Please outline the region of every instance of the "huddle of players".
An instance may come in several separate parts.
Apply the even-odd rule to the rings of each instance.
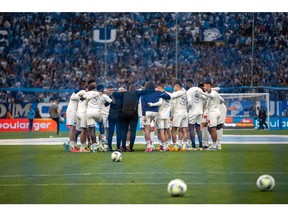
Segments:
[[[163,92],[163,94],[155,94],[151,92],[141,95],[138,106],[138,114],[140,118],[140,125],[143,125],[146,144],[146,152],[150,152],[156,149],[151,139],[150,135],[151,127],[151,122],[154,121],[158,132],[158,137],[160,144],[158,149],[162,151],[178,151],[197,150],[196,146],[194,129],[197,132],[199,144],[199,150],[221,150],[221,138],[223,134],[223,125],[225,121],[227,110],[223,99],[218,93],[216,88],[212,89],[212,84],[210,79],[206,78],[203,85],[199,85],[199,87],[193,87],[193,80],[189,80],[192,85],[188,90],[184,89],[180,81],[174,82],[174,93],[165,92],[163,85],[159,84],[155,85],[152,81],[147,82],[144,89],[148,90],[153,88],[157,91]],[[70,98],[66,113],[67,119],[67,125],[70,126],[70,151],[74,152],[90,152],[86,145],[86,136],[87,128],[91,138],[92,144],[91,149],[96,152],[105,142],[104,125],[107,127],[107,122],[109,110],[109,105],[113,99],[104,93],[104,88],[96,90],[96,83],[91,83],[87,86],[85,81],[81,81],[80,85],[83,90],[78,90],[73,93]],[[96,144],[95,127],[96,121],[99,125],[102,140],[102,144]],[[77,137],[75,137],[76,129],[81,131],[81,136],[80,138],[81,144],[80,151],[77,147]],[[212,146],[208,146],[208,139],[210,133],[213,142]],[[170,132],[170,127],[172,128],[171,133],[173,146],[169,146]],[[191,141],[191,147],[189,141]]]
[[[100,144],[97,145],[96,140],[95,130],[96,122],[99,124],[100,134],[101,132],[102,144],[107,143],[104,129],[107,125],[109,109],[109,105],[112,100],[108,95],[112,93],[114,89],[112,86],[108,88],[107,92],[108,93],[104,94],[104,86],[101,85],[97,86],[95,81],[91,80],[87,83],[85,80],[81,80],[79,84],[80,89],[75,90],[70,97],[70,98],[66,112],[67,121],[66,125],[70,127],[69,138],[69,142],[63,144],[67,151],[68,150],[72,152],[90,152],[90,148],[95,151],[100,148]],[[77,138],[80,133],[80,141],[81,143],[80,150],[77,146]],[[86,142],[87,137],[91,141],[91,145],[87,149]]]
[[[192,84],[186,89],[183,88],[181,82],[176,81],[173,87],[175,92],[171,93],[166,92],[171,96],[171,100],[165,100],[161,99],[155,103],[148,102],[148,106],[159,106],[159,113],[155,120],[155,124],[158,131],[158,137],[160,144],[160,150],[165,151],[178,151],[197,150],[195,139],[195,128],[198,136],[199,146],[198,150],[221,150],[221,140],[223,133],[223,126],[225,121],[227,110],[224,99],[218,94],[219,88],[212,88],[212,83],[210,79],[206,78],[203,85],[199,85],[198,87],[193,87],[193,82],[190,78],[188,81]],[[149,152],[155,149],[154,145],[146,139],[147,151]],[[169,123],[171,120],[171,133],[173,146],[169,146]],[[208,146],[208,139],[210,133],[213,142],[211,146]],[[161,85],[157,85],[158,90],[163,91],[163,87]],[[145,120],[147,117],[141,117]],[[189,142],[193,145],[191,147]],[[177,137],[177,131],[178,133],[178,140]]]

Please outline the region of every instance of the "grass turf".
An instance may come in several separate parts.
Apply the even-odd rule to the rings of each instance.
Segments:
[[[14,132],[0,133],[0,139],[16,139],[35,138],[50,138],[50,136],[56,137],[68,137],[70,132],[66,131],[62,131],[59,136],[57,136],[55,132]],[[224,135],[288,135],[288,130],[253,130],[255,129],[247,130],[228,130],[224,129]],[[143,131],[137,131],[137,136],[143,135]],[[96,134],[99,134],[98,130]]]
[[[124,152],[122,161],[117,163],[110,160],[110,153],[74,153],[64,152],[63,146],[0,146],[0,204],[16,203],[21,204],[58,204],[62,203],[77,204],[176,204],[288,204],[288,145],[252,145],[223,145],[223,150],[216,152],[160,152],[144,153],[144,145],[136,145],[136,153]],[[184,197],[171,197],[167,192],[167,185],[169,181],[176,178],[183,179],[189,187]],[[266,173],[270,174],[276,179],[276,186],[272,192],[259,192],[256,186],[256,181],[259,176]]]

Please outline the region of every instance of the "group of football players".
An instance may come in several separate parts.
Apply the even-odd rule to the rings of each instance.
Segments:
[[[163,83],[156,84],[152,81],[148,81],[141,89],[130,88],[127,90],[121,87],[118,92],[114,92],[114,87],[109,85],[105,91],[104,85],[97,85],[92,79],[88,83],[82,79],[79,84],[80,88],[74,91],[71,96],[69,102],[66,112],[67,124],[70,128],[69,141],[64,144],[66,150],[73,152],[83,152],[114,151],[112,147],[112,137],[108,137],[109,124],[108,123],[109,115],[113,115],[114,110],[110,109],[111,104],[118,103],[119,119],[120,123],[115,125],[121,130],[121,120],[128,122],[121,115],[121,108],[124,114],[125,101],[125,93],[130,99],[129,106],[134,108],[130,110],[139,116],[140,126],[143,130],[146,144],[146,152],[151,152],[155,150],[164,151],[183,151],[210,150],[214,151],[221,150],[221,140],[223,133],[223,126],[225,121],[227,110],[224,99],[218,94],[219,88],[213,88],[211,78],[205,78],[202,84],[193,87],[193,79],[187,79],[185,87],[179,80],[173,83],[174,92],[165,91]],[[131,130],[133,136],[127,136],[127,129],[124,133],[124,140],[123,137],[123,131],[118,133],[116,127],[117,145],[117,151],[134,151],[134,145],[136,130]],[[155,149],[154,141],[151,137],[151,130],[154,134],[152,123],[156,127],[159,142],[159,146]],[[100,133],[98,143],[95,133],[95,127],[97,122],[98,124]],[[77,147],[77,137],[80,133],[80,148]],[[199,143],[197,149],[195,138],[195,131],[196,131]],[[209,135],[211,136],[212,144],[208,146]],[[130,106],[132,99],[136,105]],[[129,95],[138,95],[134,99]],[[138,94],[127,94],[132,91]],[[131,142],[129,142],[129,137],[133,137]],[[113,132],[111,136],[115,133],[113,124]],[[115,100],[115,98],[120,98],[120,100]],[[110,139],[110,144],[106,141]],[[117,136],[122,136],[121,139]]]

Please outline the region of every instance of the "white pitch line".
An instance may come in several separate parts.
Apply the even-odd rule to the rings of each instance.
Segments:
[[[153,183],[149,182],[151,183],[53,183],[33,184],[0,184],[0,187],[38,187],[57,186],[141,186],[152,185],[150,186],[157,185],[167,185],[167,183]],[[206,183],[202,182],[188,182],[187,185],[206,185],[204,186],[211,185],[249,185],[256,184],[253,182],[223,182],[215,183],[210,182]],[[277,183],[277,185],[288,185],[288,183]]]
[[[259,175],[264,173],[276,175],[288,175],[288,173],[284,172],[265,172],[267,171],[261,172],[260,171],[254,172],[228,172],[217,171],[213,172],[131,172],[111,173],[103,173],[105,172],[97,173],[68,173],[48,174],[50,173],[44,174],[37,174],[17,175],[0,175],[0,178],[13,178],[32,177],[50,177],[69,176],[85,176],[104,175],[182,175],[189,175],[194,174],[192,175],[199,174],[259,174]]]
[[[222,144],[288,144],[288,136],[286,135],[233,135],[223,135],[222,142]],[[41,138],[19,139],[0,139],[0,145],[62,145],[66,140],[67,142],[67,137],[55,137],[53,138]],[[145,143],[144,136],[137,136],[136,139],[135,144],[144,144]],[[115,137],[113,137],[113,143],[115,143]],[[159,142],[155,142],[156,145]]]

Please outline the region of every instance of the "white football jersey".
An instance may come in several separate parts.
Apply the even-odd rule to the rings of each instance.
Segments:
[[[189,115],[192,115],[203,114],[203,102],[204,104],[202,97],[203,97],[201,93],[200,95],[200,91],[203,91],[198,87],[191,87],[190,89],[186,91],[186,93],[188,104],[188,111]]]
[[[76,112],[77,110],[79,98],[79,96],[73,92],[71,96],[70,97],[70,98],[67,108],[66,112],[70,112],[73,111],[71,112],[75,111]]]
[[[205,95],[207,98],[207,105],[208,113],[220,113],[219,107],[220,101],[220,96],[217,91],[216,91],[212,89],[210,93],[204,92],[201,91],[201,94]]]
[[[86,100],[81,100],[81,98],[78,102],[77,114],[78,113],[85,113],[87,110],[87,105],[88,101]],[[80,97],[85,95],[86,93],[86,91],[84,90],[82,90],[80,91],[76,94]]]
[[[89,110],[98,111],[100,112],[105,103],[106,102],[111,103],[112,99],[106,95],[100,95],[100,93],[96,91],[89,91],[83,96],[88,102],[87,111]]]
[[[106,106],[105,105],[105,101],[109,102],[109,104],[112,100],[108,95],[104,94],[103,93],[102,98],[104,98],[104,103],[102,103],[101,108],[101,113],[105,115],[109,115],[110,105]]]
[[[186,90],[182,89],[183,90],[175,91],[170,95],[172,100],[172,104],[171,108],[172,114],[173,116],[178,115],[183,115],[187,114],[187,103]]]
[[[168,119],[170,118],[171,106],[171,100],[166,100],[162,98],[160,98],[158,102],[154,103],[153,102],[153,106],[159,106],[159,119]],[[171,94],[167,92],[165,93],[169,94],[171,97]]]

